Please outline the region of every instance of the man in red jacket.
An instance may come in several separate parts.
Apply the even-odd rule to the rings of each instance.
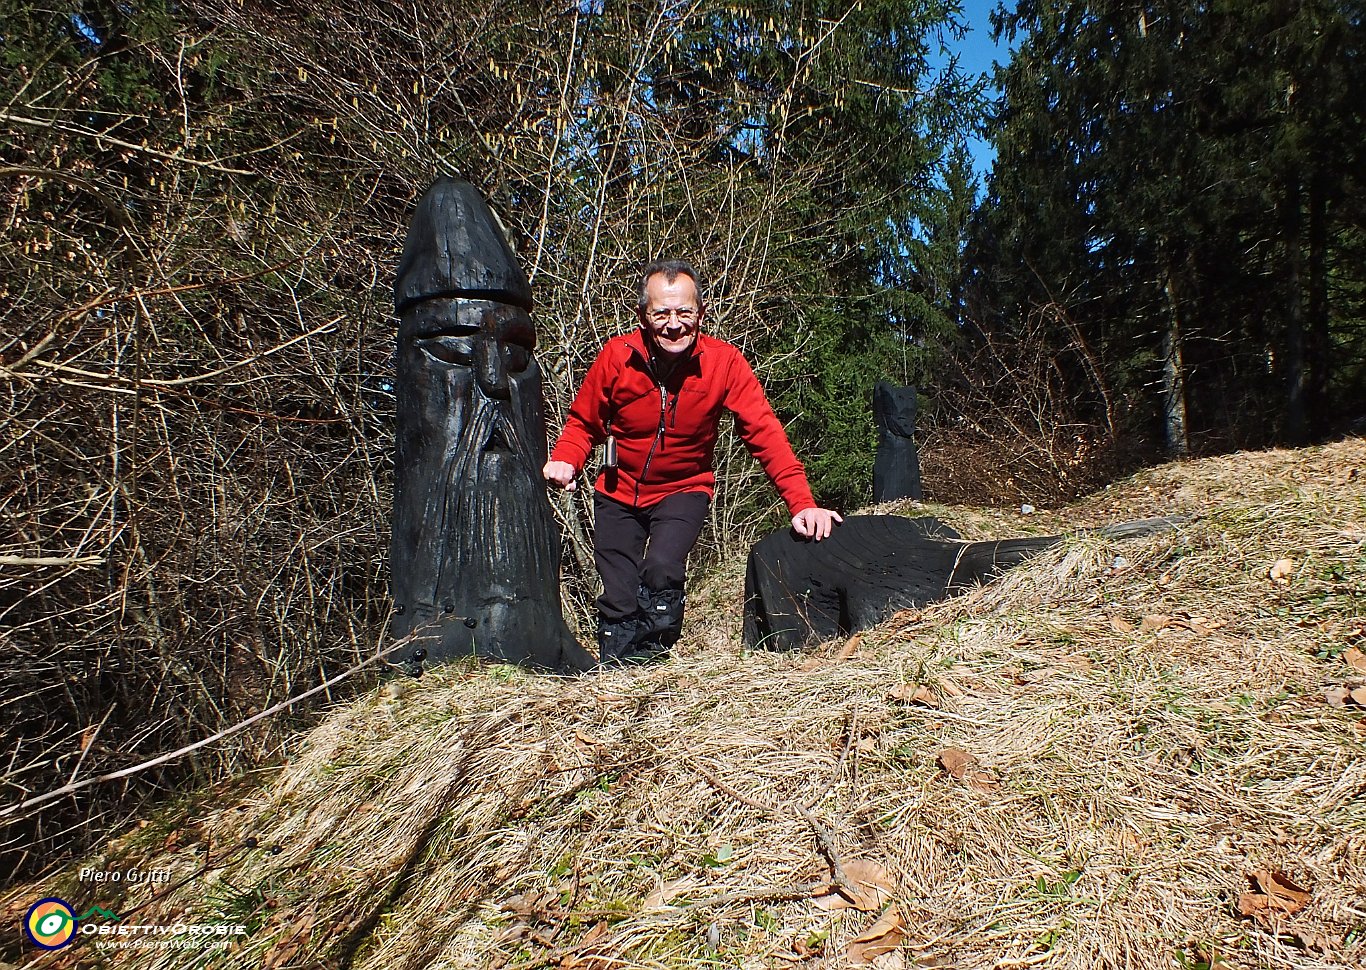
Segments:
[[[682,631],[685,561],[699,534],[715,487],[714,454],[722,412],[732,412],[739,434],[786,502],[796,533],[818,541],[829,536],[839,514],[816,506],[803,469],[748,362],[734,345],[698,332],[706,316],[696,272],[686,261],[668,260],[651,263],[643,272],[638,304],[639,330],[608,340],[589,370],[543,473],[547,481],[569,490],[596,445],[608,443],[608,456],[594,486],[595,562],[605,587],[597,602],[599,614],[598,646],[603,664],[641,662],[665,656]]]

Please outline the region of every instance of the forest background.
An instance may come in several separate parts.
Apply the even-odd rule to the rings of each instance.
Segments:
[[[292,723],[278,718],[184,760],[23,813],[21,800],[206,737],[357,664],[383,643],[392,452],[392,275],[412,205],[438,173],[477,183],[505,219],[533,283],[552,426],[603,339],[631,327],[636,272],[652,255],[686,255],[705,273],[713,329],[754,360],[822,501],[848,511],[869,503],[875,435],[867,402],[876,379],[918,385],[925,491],[936,500],[1052,504],[1154,458],[1310,441],[1359,427],[1366,407],[1363,5],[1359,0],[1022,1],[993,18],[1012,55],[989,86],[940,54],[964,28],[958,3],[917,0],[578,2],[340,0],[323,13],[263,0],[0,3],[0,219],[0,754],[0,808],[7,807],[0,870],[37,871],[117,827],[149,796],[222,779],[275,757]],[[699,558],[734,557],[781,518],[776,500],[736,440],[723,440],[718,497]],[[566,595],[580,616],[593,589],[588,510],[581,497],[561,500]],[[998,157],[984,185],[975,178],[967,142],[985,133]]]

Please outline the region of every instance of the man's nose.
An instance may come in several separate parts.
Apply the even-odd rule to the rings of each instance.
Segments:
[[[508,376],[499,342],[481,339],[478,343],[476,370],[476,375],[479,387],[488,398],[505,399],[510,398]]]

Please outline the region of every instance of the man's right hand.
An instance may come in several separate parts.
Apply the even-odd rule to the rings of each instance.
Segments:
[[[546,481],[562,488],[567,491],[573,491],[576,487],[576,470],[572,464],[566,462],[551,460],[546,463],[543,468],[543,475]]]

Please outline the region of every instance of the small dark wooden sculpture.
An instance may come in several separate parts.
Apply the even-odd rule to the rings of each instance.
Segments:
[[[873,500],[878,503],[904,498],[922,499],[920,470],[914,436],[917,405],[916,387],[895,385],[878,381],[873,393],[872,410],[879,437],[873,473]]]
[[[785,530],[771,534],[751,548],[746,574],[744,640],[747,645],[789,650],[878,625],[899,609],[919,607],[964,592],[1061,541],[1059,536],[963,542],[955,531],[933,517],[911,518],[888,515],[848,516],[829,538],[816,544]],[[1180,519],[1153,519],[1102,528],[1098,533],[1116,539],[1167,531]]]
[[[564,620],[559,591],[560,539],[540,474],[546,458],[545,416],[529,285],[481,195],[468,183],[441,177],[417,204],[395,281],[395,301],[400,320],[396,366],[397,432],[391,568],[395,637],[416,633],[414,644],[436,662],[471,655],[565,672],[589,669],[594,661],[571,634]]]

